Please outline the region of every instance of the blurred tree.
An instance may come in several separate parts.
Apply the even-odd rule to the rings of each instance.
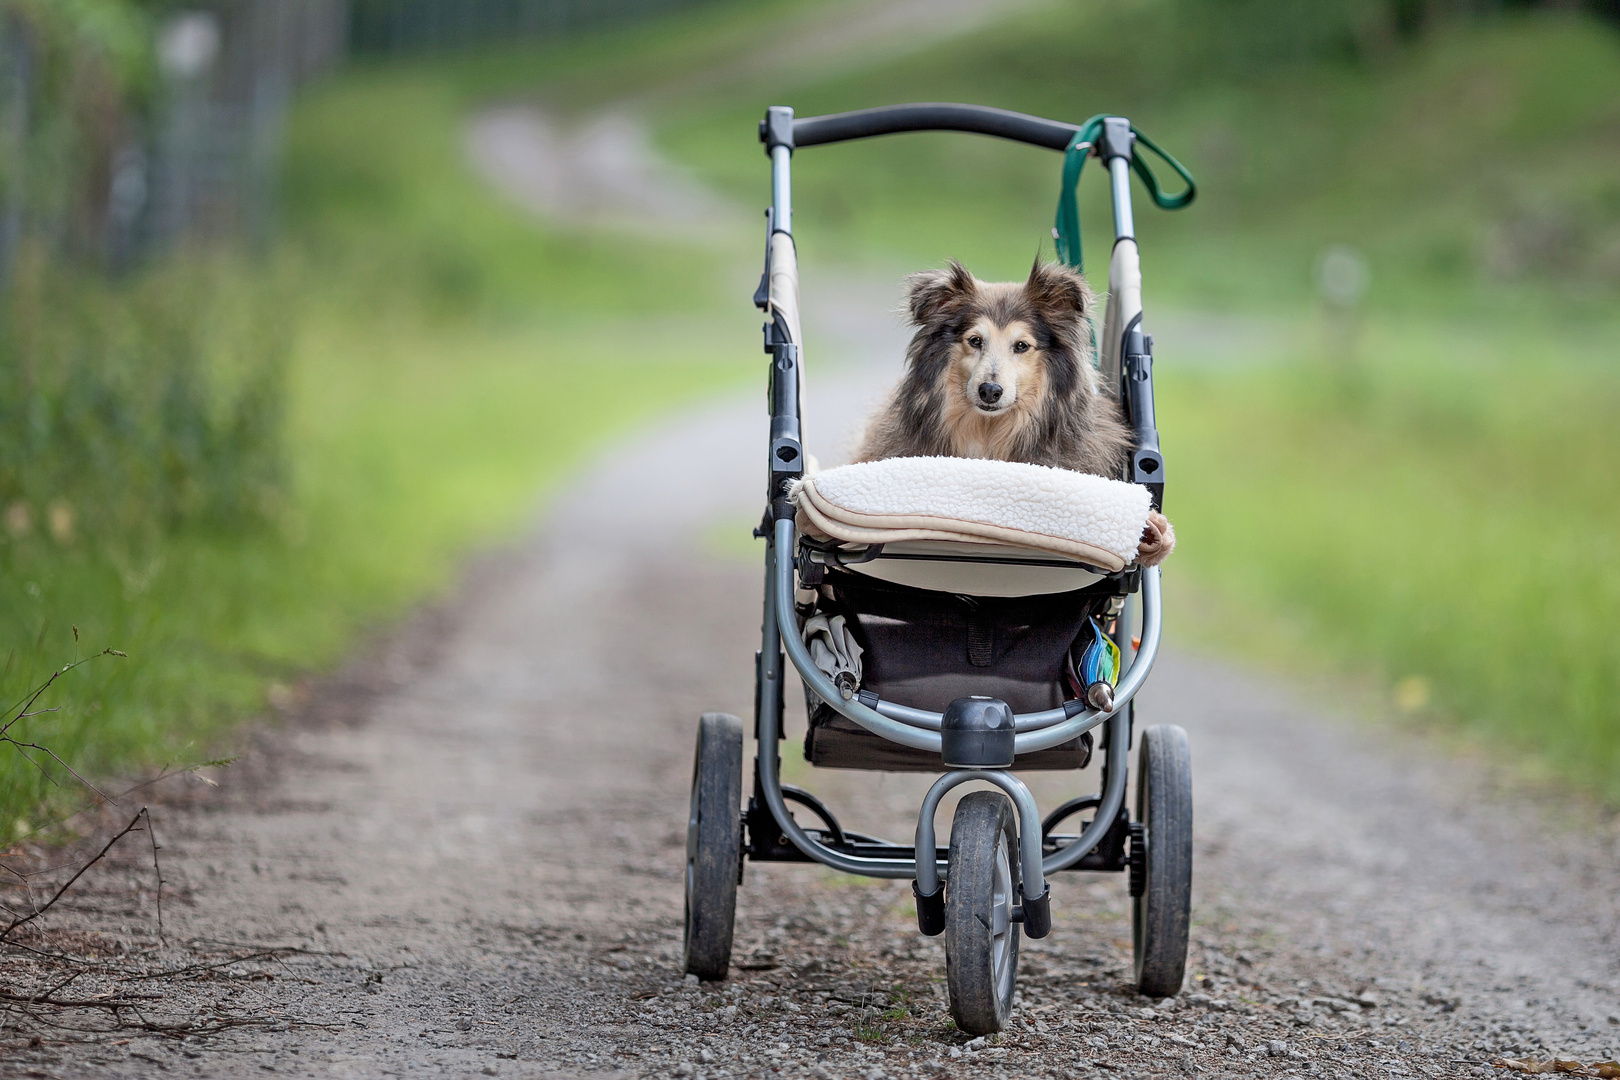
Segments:
[[[1620,23],[1620,0],[1308,0],[1171,0],[1182,62],[1231,72],[1332,57],[1363,60],[1374,59],[1447,19],[1490,16],[1511,8],[1547,8],[1586,9]]]

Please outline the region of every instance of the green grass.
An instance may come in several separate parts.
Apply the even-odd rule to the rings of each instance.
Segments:
[[[1620,117],[1620,34],[1587,19],[1555,16],[1450,24],[1398,53],[1357,63],[1297,62],[1235,69],[1189,64],[1167,0],[1050,6],[914,57],[822,83],[721,84],[700,102],[670,101],[662,112],[664,144],[725,187],[740,194],[759,191],[757,149],[747,135],[767,100],[794,105],[801,116],[915,99],[969,101],[1075,120],[1103,111],[1123,113],[1191,167],[1202,187],[1196,208],[1174,215],[1139,207],[1136,217],[1154,297],[1180,305],[1284,308],[1310,301],[1312,261],[1329,243],[1353,241],[1373,265],[1371,303],[1387,310],[1480,312],[1500,308],[1504,279],[1514,286],[1516,303],[1557,301],[1566,310],[1606,319],[1620,291],[1620,145],[1612,136]],[[979,137],[932,134],[868,140],[804,151],[795,160],[795,209],[806,257],[863,258],[885,265],[934,265],[953,254],[997,277],[1026,270],[1037,243],[1047,249],[1057,190],[1057,154]],[[1106,190],[1093,163],[1082,186],[1082,207],[1094,260],[1108,250]],[[1568,239],[1551,251],[1535,243],[1541,233]]]
[[[1242,643],[1295,639],[1315,663],[1391,689],[1412,722],[1449,728],[1620,802],[1620,574],[1617,570],[1620,360],[1620,34],[1591,20],[1558,14],[1448,23],[1413,42],[1353,61],[1306,57],[1239,68],[1199,54],[1172,0],[1053,6],[880,69],[814,82],[720,86],[703,103],[672,102],[661,115],[664,144],[729,191],[756,190],[762,168],[745,133],[766,101],[792,103],[802,115],[908,100],[967,100],[1078,120],[1103,109],[1127,114],[1192,168],[1202,187],[1195,207],[1175,215],[1137,206],[1149,311],[1237,311],[1263,325],[1312,326],[1312,337],[1237,362],[1160,348],[1160,424],[1170,468],[1167,502],[1182,541],[1170,573],[1187,575],[1244,627]],[[986,278],[1020,276],[1048,234],[1058,183],[1057,155],[970,137],[927,134],[804,151],[795,160],[795,225],[803,261],[917,268],[960,256]],[[1328,243],[1356,246],[1372,268],[1359,344],[1348,348],[1321,324],[1310,269]],[[1092,169],[1081,199],[1094,268],[1108,247],[1103,186]]]
[[[1505,748],[1533,751],[1540,768],[1613,798],[1620,797],[1620,738],[1614,707],[1620,696],[1620,650],[1611,631],[1620,603],[1620,499],[1610,478],[1620,450],[1612,419],[1620,402],[1620,383],[1611,372],[1573,371],[1556,355],[1560,342],[1510,336],[1504,341],[1476,340],[1465,366],[1441,360],[1470,330],[1392,322],[1376,327],[1368,344],[1381,357],[1375,367],[1349,373],[1322,362],[1231,375],[1174,372],[1160,381],[1161,422],[1174,471],[1169,506],[1180,534],[1179,568],[1223,597],[1232,610],[1268,612],[1348,673],[1394,687],[1400,708]],[[1239,640],[1263,645],[1264,633]]]
[[[665,79],[710,62],[792,5],[743,11],[735,4],[562,45],[533,46],[492,56],[358,67],[308,94],[294,109],[286,150],[283,237],[265,259],[211,264],[232,296],[257,295],[257,310],[285,340],[285,461],[276,499],[258,525],[228,528],[186,523],[131,544],[111,529],[55,539],[42,523],[43,499],[28,534],[0,533],[0,648],[6,652],[0,691],[16,699],[61,663],[108,646],[124,650],[66,675],[44,702],[61,710],[29,718],[13,730],[111,787],[170,762],[183,766],[228,752],[236,723],[263,710],[272,688],[330,667],[362,637],[453,582],[469,551],[513,536],[533,522],[549,490],[606,440],[695,393],[757,373],[757,340],[749,320],[715,319],[734,277],[716,248],[543,227],[500,200],[463,164],[461,124],[472,106],[494,95],[550,92],[579,106],[622,89],[625,70]],[[37,768],[18,753],[0,754],[0,840],[18,836],[87,798],[62,769],[36,750]],[[112,289],[108,304],[139,312],[138,290],[162,286],[151,277]]]
[[[1262,320],[1311,314],[1310,265],[1325,243],[1353,241],[1374,272],[1359,365],[1347,373],[1310,345],[1223,367],[1195,356],[1161,355],[1161,417],[1181,548],[1173,564],[1232,609],[1294,628],[1321,661],[1407,688],[1420,716],[1452,722],[1620,800],[1620,653],[1607,632],[1620,605],[1617,571],[1615,306],[1620,252],[1620,53],[1612,33],[1563,17],[1458,25],[1361,63],[1300,60],[1241,71],[1188,61],[1162,0],[1049,6],[932,51],[831,78],[727,66],[810,5],[724,5],[560,45],[356,68],[305,96],[288,132],[283,238],[264,262],[225,271],[262,295],[288,339],[286,466],[265,528],[180,528],[137,548],[88,532],[63,542],[41,525],[3,541],[0,689],[15,696],[80,648],[129,651],[74,672],[55,699],[65,710],[28,720],[25,734],[102,777],[215,756],[238,720],[262,710],[269,687],[330,666],[360,637],[451,582],[469,550],[515,534],[592,448],[689,393],[757,376],[755,327],[733,294],[759,258],[755,238],[681,246],[541,226],[499,201],[461,164],[460,121],[474,102],[517,94],[580,113],[613,96],[675,86],[645,99],[669,148],[748,204],[763,199],[765,168],[751,129],[765,103],[787,100],[809,113],[897,100],[962,99],[1078,118],[1105,109],[1128,113],[1194,169],[1204,188],[1198,205],[1178,216],[1139,210],[1150,310],[1238,308]],[[1049,233],[1057,156],[972,138],[927,136],[803,152],[796,167],[797,226],[805,263],[911,269],[957,254],[988,277],[1017,275]],[[0,759],[0,836],[77,797],[10,756]],[[1090,172],[1083,200],[1094,262],[1104,249],[1098,174]],[[1151,43],[1139,53],[1097,47],[1110,39]]]

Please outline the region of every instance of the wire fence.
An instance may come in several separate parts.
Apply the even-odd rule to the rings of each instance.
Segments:
[[[78,0],[73,4],[34,0],[0,0],[0,289],[5,288],[23,244],[31,237],[62,256],[120,273],[186,242],[229,238],[263,243],[275,230],[275,180],[286,109],[297,87],[350,57],[445,52],[491,42],[543,38],[622,23],[700,4],[707,0],[196,0],[178,5],[137,0]]]
[[[273,223],[274,180],[286,107],[296,86],[340,63],[345,54],[347,6],[340,0],[213,0],[158,18],[122,0],[59,5],[0,0],[0,284],[7,280],[24,241],[34,239],[59,255],[121,271],[190,239],[267,237]]]

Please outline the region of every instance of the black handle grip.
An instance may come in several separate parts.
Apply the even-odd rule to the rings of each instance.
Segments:
[[[962,131],[994,136],[1060,151],[1066,148],[1080,128],[1076,125],[985,106],[944,103],[918,103],[880,107],[838,114],[794,119],[791,126],[791,144],[781,137],[779,126],[770,131],[762,124],[761,140],[773,145],[800,147],[826,144],[893,133],[917,131]]]

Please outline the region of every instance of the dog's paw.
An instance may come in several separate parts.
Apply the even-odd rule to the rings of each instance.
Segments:
[[[1144,567],[1152,567],[1161,564],[1173,551],[1175,544],[1175,534],[1172,526],[1164,514],[1150,510],[1137,553],[1137,562]]]

